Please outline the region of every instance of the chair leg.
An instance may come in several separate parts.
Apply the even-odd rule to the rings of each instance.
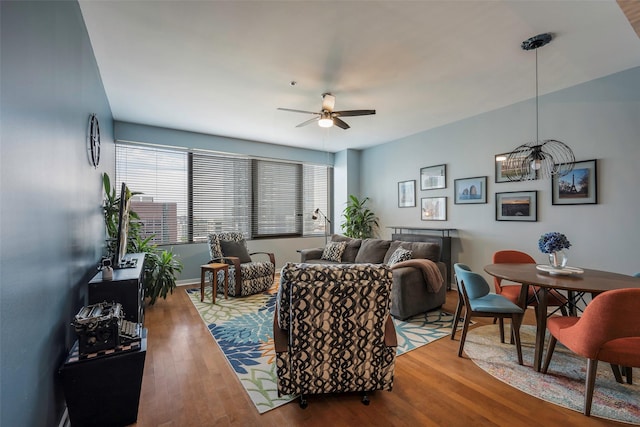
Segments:
[[[621,376],[620,368],[618,365],[611,363],[610,365],[615,378],[617,383],[623,383],[622,374]],[[623,371],[627,368],[623,367],[622,367]]]
[[[626,382],[631,385],[632,383],[632,367],[624,367],[624,371],[626,378]]]
[[[451,334],[451,340],[454,340],[457,329],[457,328],[462,310],[463,303],[461,294],[459,294],[459,297],[454,317]]]
[[[513,345],[515,343],[514,338],[515,337],[514,332],[514,327],[512,323],[510,330],[511,328],[510,340],[510,344]]]
[[[505,342],[504,335],[504,320],[502,317],[498,319],[499,321],[500,339],[501,343],[503,343]]]
[[[544,374],[546,374],[557,342],[557,339],[552,335],[551,334],[549,341],[547,350],[547,354],[541,371]]]
[[[467,311],[465,314],[465,316],[462,333],[460,341],[458,356],[458,357],[462,357],[462,355],[468,329],[470,322],[470,313]]]
[[[512,332],[512,336],[515,340],[516,347],[518,360],[519,365],[523,365],[523,360],[521,344],[520,335],[520,326],[524,315],[517,315],[513,314],[511,320]]]
[[[586,386],[584,408],[584,415],[590,416],[591,407],[592,401],[595,382],[595,378],[597,369],[597,365],[598,363],[597,359],[587,359],[587,371]]]

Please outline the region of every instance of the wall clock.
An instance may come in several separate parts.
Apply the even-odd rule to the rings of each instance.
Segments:
[[[89,122],[88,139],[89,148],[90,152],[90,160],[92,165],[97,168],[99,164],[100,158],[100,136],[99,123],[96,114],[91,114]]]

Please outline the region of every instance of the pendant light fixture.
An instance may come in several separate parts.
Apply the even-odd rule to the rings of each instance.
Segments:
[[[502,166],[508,171],[506,175],[510,181],[522,181],[549,178],[555,175],[562,176],[566,175],[573,169],[575,158],[571,148],[561,141],[550,139],[540,141],[538,134],[539,128],[538,64],[538,56],[537,49],[549,43],[553,37],[551,33],[543,33],[523,41],[520,47],[524,50],[535,50],[536,58],[536,67],[535,71],[536,81],[536,137],[535,141],[520,145],[508,155]]]

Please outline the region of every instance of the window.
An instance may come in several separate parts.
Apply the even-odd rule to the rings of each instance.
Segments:
[[[251,201],[250,160],[242,158],[215,156],[203,154],[193,154],[192,168],[193,172],[192,184],[193,194],[192,200],[193,236],[191,241],[206,241],[208,234],[215,232],[224,232],[233,231],[242,232],[246,238],[250,238],[250,217]]]
[[[322,215],[316,220],[311,219],[311,215],[317,208],[330,219],[331,216],[329,210],[329,190],[331,187],[331,173],[332,169],[325,166],[304,164],[303,167],[303,185],[304,189],[303,196],[303,219],[303,235],[307,236],[312,235],[325,235],[325,226],[327,234],[331,232],[331,228]]]
[[[116,169],[117,189],[120,190],[122,181],[126,183],[130,191],[136,193],[131,200],[131,209],[139,215],[142,224],[141,237],[145,238],[154,235],[152,242],[158,244],[188,242],[187,165],[187,153],[153,148],[116,145]]]
[[[264,237],[281,235],[302,236],[302,165],[298,164],[270,161],[254,160],[253,175],[254,201],[252,233],[254,237]]]
[[[211,232],[240,231],[247,238],[322,235],[326,224],[323,218],[314,221],[311,216],[316,207],[328,215],[332,168],[326,166],[242,157],[157,147],[131,145],[118,143],[116,147],[116,189],[124,181],[131,191],[141,193],[132,197],[132,209],[140,215],[143,237],[154,236],[152,241],[157,244],[204,242]]]

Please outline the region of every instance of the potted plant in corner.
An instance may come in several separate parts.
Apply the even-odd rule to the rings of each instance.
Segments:
[[[144,276],[145,297],[149,297],[149,304],[154,305],[158,297],[164,298],[176,288],[176,275],[182,271],[183,263],[170,251],[160,249],[151,242],[153,235],[143,239],[140,235],[140,228],[139,217],[135,212],[130,210],[129,215],[129,228],[127,246],[127,253],[145,253]],[[103,209],[108,241],[107,248],[109,257],[114,254],[117,235],[120,199],[123,195],[117,196],[115,188],[112,189],[109,174],[103,173],[103,186],[105,194]],[[129,192],[123,196],[128,197],[142,193]]]
[[[368,208],[365,205],[370,198],[366,197],[360,201],[355,195],[350,195],[346,206],[343,212],[343,216],[345,220],[341,225],[345,235],[352,238],[361,238],[361,239],[373,237],[375,227],[378,227],[378,223],[377,218],[373,212]]]

